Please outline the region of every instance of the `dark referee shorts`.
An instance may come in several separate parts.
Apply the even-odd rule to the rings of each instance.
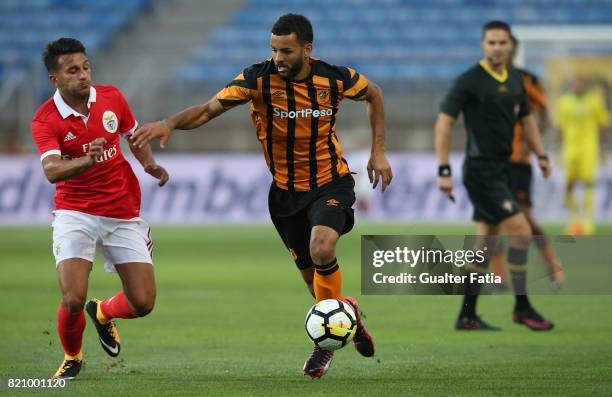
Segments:
[[[471,202],[474,208],[473,220],[488,223],[486,224],[496,225],[519,212],[520,210],[513,193],[510,184],[510,163],[506,161],[487,160],[466,158],[463,167],[463,182],[466,188]]]
[[[528,208],[531,208],[532,204],[531,197],[532,173],[532,168],[531,164],[525,163],[511,163],[510,168],[510,183],[511,189],[516,199],[519,204]]]
[[[273,182],[270,189],[268,204],[272,221],[275,227],[299,269],[304,269],[314,266],[310,253],[310,243],[311,229],[315,226],[320,225],[327,226],[337,231],[340,236],[347,233],[354,227],[354,213],[352,206],[355,201],[354,187],[355,183],[352,175],[348,174],[337,180],[310,191],[300,192],[286,190],[278,188]]]

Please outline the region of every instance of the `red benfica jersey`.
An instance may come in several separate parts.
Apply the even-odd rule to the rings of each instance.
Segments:
[[[68,156],[73,159],[87,155],[90,142],[101,137],[106,139],[103,155],[93,167],[76,177],[66,181],[56,183],[55,210],[73,210],[95,215],[123,219],[130,219],[139,216],[141,194],[138,181],[127,161],[121,153],[119,135],[125,136],[134,132],[138,125],[125,99],[119,90],[112,86],[102,86],[96,85],[91,87],[88,102],[89,114],[85,116],[68,106],[58,91],[37,110],[32,121],[32,135],[40,153],[41,160],[50,155]]]

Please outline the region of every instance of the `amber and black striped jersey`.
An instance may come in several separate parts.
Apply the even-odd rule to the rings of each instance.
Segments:
[[[527,70],[516,68],[516,69],[521,75],[527,96],[529,106],[533,114],[539,114],[540,109],[545,108],[548,106],[543,87],[538,78]],[[518,121],[515,125],[512,147],[511,161],[514,163],[518,163],[531,164],[531,150],[526,145],[524,141],[522,124]]]
[[[286,190],[305,191],[320,187],[349,173],[348,164],[342,155],[341,147],[336,134],[336,123],[340,103],[344,98],[361,99],[366,95],[368,88],[368,79],[351,68],[331,65],[316,59],[311,59],[311,72],[307,78],[301,81],[287,81],[279,76],[273,61],[269,60],[248,67],[215,96],[225,108],[251,101],[250,113],[269,168],[278,187]]]

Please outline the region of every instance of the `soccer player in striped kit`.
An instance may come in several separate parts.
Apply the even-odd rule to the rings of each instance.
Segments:
[[[310,291],[317,301],[331,298],[344,300],[353,306],[357,315],[358,326],[354,340],[357,351],[366,357],[374,356],[374,342],[363,324],[357,299],[343,296],[341,273],[335,253],[336,244],[340,236],[350,231],[354,223],[353,205],[355,200],[353,179],[336,134],[336,122],[341,100],[345,98],[366,102],[373,139],[371,155],[368,165],[369,178],[375,188],[381,179],[383,192],[392,180],[392,172],[385,155],[384,138],[384,106],[380,88],[361,74],[347,67],[331,65],[311,56],[313,45],[313,29],[308,19],[301,15],[289,14],[280,17],[272,28],[271,41],[272,58],[248,67],[207,103],[191,107],[162,121],[145,125],[136,131],[135,144],[144,144],[159,138],[163,148],[174,129],[187,130],[196,128],[238,105],[250,102],[250,113],[269,168],[274,180],[269,192],[269,208],[272,221],[301,273]],[[312,378],[323,377],[331,362],[334,352],[316,347],[304,364],[304,374]]]

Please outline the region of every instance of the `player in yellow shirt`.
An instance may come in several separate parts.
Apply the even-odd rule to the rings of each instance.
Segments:
[[[574,80],[570,91],[561,96],[556,107],[556,123],[561,132],[562,148],[562,156],[566,181],[566,203],[571,216],[568,233],[573,234],[592,234],[594,230],[594,189],[598,164],[600,159],[599,152],[599,145],[600,139],[604,139],[609,121],[609,116],[602,98],[599,94],[589,91],[584,77],[578,75]],[[579,182],[583,182],[585,189],[582,210],[574,195],[574,187]]]

